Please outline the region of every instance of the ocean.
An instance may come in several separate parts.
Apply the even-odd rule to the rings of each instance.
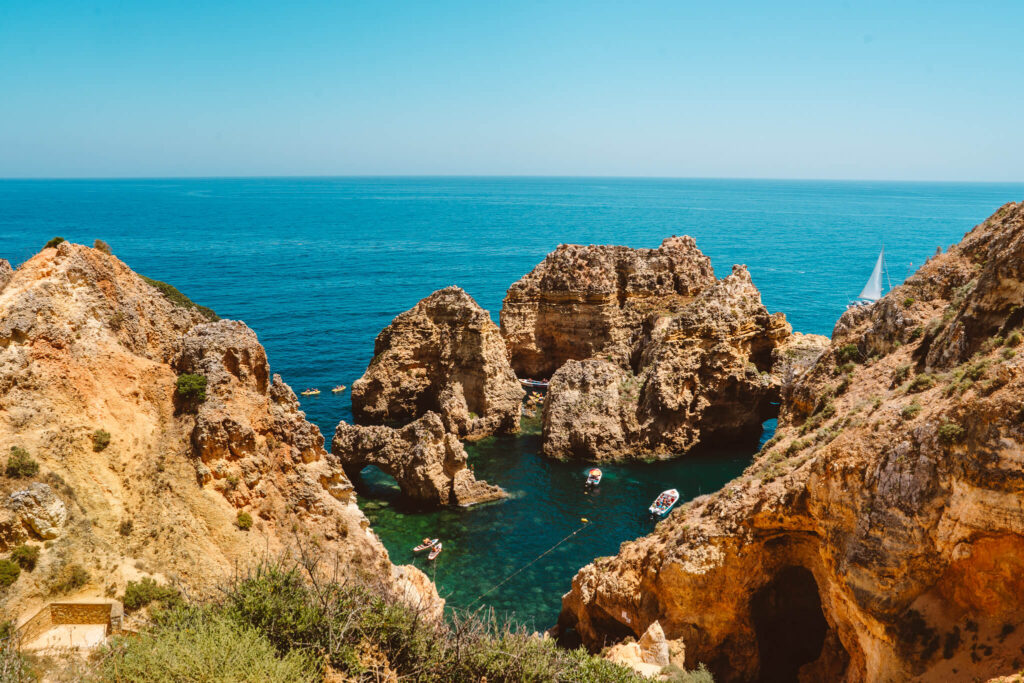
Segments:
[[[505,289],[562,242],[654,247],[671,234],[691,234],[722,277],[737,263],[746,263],[769,311],[783,311],[797,331],[829,334],[839,315],[864,284],[884,243],[891,282],[897,284],[940,247],[947,247],[1006,202],[1024,200],[1024,184],[924,183],[673,179],[539,178],[387,178],[319,178],[0,181],[0,256],[18,265],[55,235],[88,245],[100,237],[135,271],[170,283],[223,317],[243,320],[259,334],[272,366],[296,391],[315,386],[324,390],[320,397],[302,398],[303,409],[329,441],[338,420],[352,421],[349,394],[328,391],[359,377],[372,356],[374,337],[392,318],[438,288],[459,284],[497,319]],[[539,457],[539,425],[528,421],[521,436],[486,439],[467,448],[477,475],[510,491],[511,499],[466,510],[416,511],[397,500],[395,482],[370,469],[359,485],[360,503],[396,563],[414,562],[425,569],[454,608],[492,607],[540,630],[553,625],[574,572],[595,557],[616,553],[620,543],[651,531],[645,508],[661,490],[675,486],[688,498],[715,490],[743,470],[757,446],[723,448],[670,463],[607,466],[599,492],[583,493],[584,465],[553,463]],[[410,551],[426,535],[443,537],[445,550],[433,565]]]

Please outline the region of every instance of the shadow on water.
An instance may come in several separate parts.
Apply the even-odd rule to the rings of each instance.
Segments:
[[[707,450],[672,461],[600,465],[604,475],[600,485],[589,492],[584,485],[588,463],[553,461],[540,456],[540,436],[537,421],[524,421],[524,431],[516,436],[491,437],[466,446],[476,476],[503,487],[511,496],[506,500],[474,507],[422,511],[402,501],[395,480],[373,467],[367,467],[356,484],[362,508],[396,564],[414,563],[435,580],[442,595],[456,608],[488,606],[500,613],[511,613],[532,628],[545,629],[556,623],[562,594],[568,590],[575,571],[597,557],[616,553],[621,543],[652,532],[656,523],[647,515],[647,506],[666,488],[678,488],[683,502],[716,490],[742,472],[759,446],[758,442]],[[445,551],[433,563],[411,549],[427,536],[442,538]],[[759,441],[763,443],[774,432],[775,420],[768,420]],[[535,563],[529,564],[569,535],[571,537]]]

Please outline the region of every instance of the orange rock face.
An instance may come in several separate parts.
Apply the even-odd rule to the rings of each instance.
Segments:
[[[847,312],[837,324],[829,351],[784,389],[778,432],[744,474],[718,492],[680,507],[649,536],[624,544],[617,556],[596,560],[579,571],[563,601],[561,636],[580,638],[593,649],[641,633],[657,620],[668,639],[684,642],[688,669],[705,662],[719,681],[778,679],[867,681],[924,680],[981,680],[1019,670],[1024,663],[1024,590],[1020,580],[1024,556],[1024,276],[1024,204],[1008,204],[876,304]]]
[[[237,321],[210,321],[198,309],[173,303],[116,258],[94,249],[66,243],[44,250],[17,269],[0,288],[0,448],[23,447],[40,466],[38,474],[15,483],[24,489],[34,481],[45,481],[67,506],[68,517],[56,539],[43,546],[36,571],[23,574],[4,596],[5,608],[14,616],[35,608],[49,594],[49,580],[71,563],[82,565],[90,574],[81,596],[121,593],[126,581],[148,573],[177,582],[195,596],[209,592],[235,569],[270,553],[285,551],[302,536],[316,539],[326,556],[337,556],[350,573],[381,577],[395,591],[438,609],[442,605],[429,581],[417,569],[394,567],[355,503],[353,491],[337,460],[325,451],[319,431],[306,420],[291,389],[270,372],[263,349],[251,329]],[[205,400],[184,401],[176,392],[176,379],[183,373],[202,374],[207,380]],[[26,539],[18,518],[2,513],[0,538],[5,544]],[[246,532],[234,525],[239,511],[249,512],[256,523]],[[109,434],[109,445],[96,440],[97,429]]]

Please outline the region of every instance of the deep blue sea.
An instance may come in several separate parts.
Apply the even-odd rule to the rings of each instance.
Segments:
[[[18,265],[56,234],[85,245],[104,238],[117,256],[141,273],[173,284],[197,302],[214,308],[222,317],[245,320],[259,335],[273,367],[296,391],[317,385],[325,393],[302,401],[307,414],[329,439],[338,420],[351,420],[349,394],[331,395],[329,387],[357,379],[371,359],[375,335],[397,314],[440,287],[459,284],[496,318],[506,289],[560,243],[613,244],[653,248],[671,234],[692,234],[721,277],[736,263],[746,263],[770,311],[783,311],[798,331],[828,334],[848,301],[860,291],[884,242],[892,284],[896,284],[941,246],[948,246],[1006,202],[1024,200],[1024,184],[979,184],[727,180],[485,178],[292,178],[68,181],[0,181],[0,256]],[[670,463],[608,467],[599,493],[583,495],[583,466],[552,463],[539,458],[535,423],[519,437],[491,438],[469,447],[476,473],[513,493],[511,500],[467,510],[416,512],[397,502],[393,483],[370,471],[361,485],[361,505],[397,563],[416,562],[433,576],[453,607],[488,605],[542,629],[552,625],[575,570],[595,557],[614,553],[622,541],[647,533],[653,527],[643,511],[659,491],[674,485],[688,498],[717,488],[744,468],[757,444]],[[446,550],[432,566],[412,554],[410,547],[426,534],[443,537]],[[541,554],[582,526],[581,530],[545,556]]]

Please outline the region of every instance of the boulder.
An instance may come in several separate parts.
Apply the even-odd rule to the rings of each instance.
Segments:
[[[40,483],[34,483],[27,489],[17,491],[9,495],[9,505],[19,516],[22,521],[34,534],[43,539],[53,539],[58,537],[68,518],[68,512],[64,503],[48,484]]]

